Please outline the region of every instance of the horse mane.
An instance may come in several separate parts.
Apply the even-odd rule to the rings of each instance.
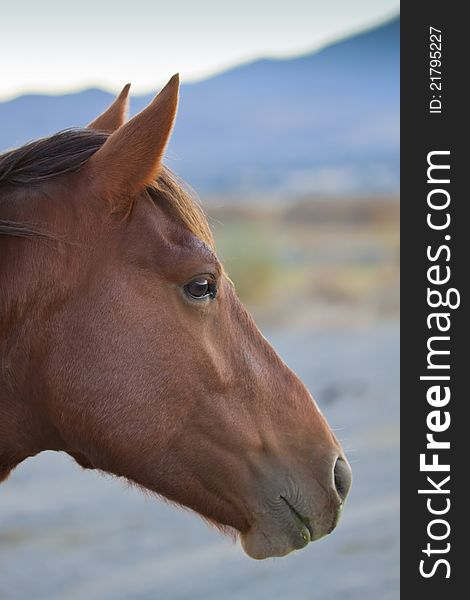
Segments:
[[[37,187],[57,177],[78,171],[103,144],[107,140],[109,133],[91,129],[68,129],[55,134],[29,143],[0,155],[0,192],[3,187]],[[214,250],[214,241],[207,219],[194,193],[178,178],[167,167],[163,166],[158,177],[147,189],[153,201],[169,214],[179,221],[183,226]],[[32,224],[15,222],[1,218],[1,200],[0,202],[0,235],[32,238],[50,238],[54,236],[37,228]]]

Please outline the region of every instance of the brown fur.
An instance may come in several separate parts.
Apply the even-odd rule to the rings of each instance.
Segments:
[[[111,134],[93,128],[63,132],[0,156],[0,481],[24,459],[44,450],[66,451],[81,465],[124,477],[175,502],[190,507],[219,526],[235,528],[243,534],[244,548],[253,557],[281,555],[303,544],[284,496],[315,523],[311,536],[325,535],[335,523],[341,499],[334,485],[333,467],[343,451],[306,389],[263,338],[235,294],[216,255],[213,238],[202,210],[161,161],[176,113],[178,80],[174,77],[148,108]],[[208,278],[218,290],[215,298],[199,301],[188,296],[184,286],[194,279]]]
[[[104,144],[108,137],[106,132],[87,129],[71,129],[37,141],[6,153],[0,156],[0,189],[13,191],[21,186],[36,187],[60,176],[76,172],[82,168],[93,154]],[[163,164],[156,180],[149,183],[146,188],[152,199],[166,211],[182,222],[187,229],[214,249],[214,240],[207,220],[195,196],[184,188],[184,184]],[[29,221],[18,222],[0,218],[0,234],[18,237],[35,237],[50,238],[56,237],[42,225]],[[6,196],[1,196],[0,201],[0,209],[7,204]]]
[[[123,89],[113,103],[100,115],[88,125],[88,128],[98,130],[102,130],[112,132],[116,130],[124,124],[128,110],[128,96],[130,88],[130,84],[126,84]]]

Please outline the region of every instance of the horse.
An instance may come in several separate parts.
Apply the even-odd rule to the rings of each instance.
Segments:
[[[0,155],[0,479],[4,481],[12,470],[27,458],[47,450],[66,452],[82,467],[112,474],[194,511],[229,535],[239,536],[246,555],[256,559],[287,555],[335,529],[351,484],[351,470],[341,446],[306,387],[273,350],[237,297],[235,287],[217,256],[213,236],[197,197],[162,163],[177,111],[180,78],[176,74],[142,112],[127,121],[128,84],[108,109],[86,127],[65,130]]]

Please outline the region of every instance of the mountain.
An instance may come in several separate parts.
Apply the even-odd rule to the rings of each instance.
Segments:
[[[322,195],[392,193],[398,190],[399,164],[399,50],[400,24],[398,18],[378,27],[332,44],[316,52],[294,58],[257,60],[226,71],[200,82],[183,85],[178,119],[167,155],[167,164],[202,194],[287,196],[314,193]],[[113,96],[99,89],[90,89],[77,93],[56,96],[26,95],[0,104],[0,149],[5,149],[73,125],[80,126],[91,120],[111,102]],[[131,98],[132,115],[142,109],[153,98],[153,94]]]

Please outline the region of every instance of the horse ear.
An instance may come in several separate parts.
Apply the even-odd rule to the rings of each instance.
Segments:
[[[176,73],[161,91],[145,109],[109,136],[105,143],[90,159],[87,166],[91,175],[92,184],[98,193],[107,197],[132,196],[156,179],[161,168],[164,151],[170,136],[177,109],[179,84],[179,77]]]
[[[116,130],[123,125],[126,119],[128,108],[128,96],[131,83],[127,83],[118,96],[108,108],[86,127],[90,129],[101,130],[112,132]]]

